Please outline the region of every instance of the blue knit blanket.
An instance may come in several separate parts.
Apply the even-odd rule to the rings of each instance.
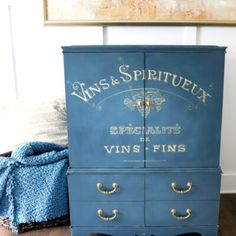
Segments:
[[[68,166],[68,150],[63,146],[51,143],[39,142],[32,142],[23,145],[13,151],[11,157],[0,157],[0,216],[9,218],[12,230],[16,233],[18,233],[19,224],[25,223],[46,221],[68,214],[67,180],[66,178],[66,174]]]

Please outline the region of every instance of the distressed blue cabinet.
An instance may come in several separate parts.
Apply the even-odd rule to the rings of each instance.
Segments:
[[[70,167],[68,171],[71,224],[73,236],[87,235],[92,232],[106,233],[115,236],[157,236],[175,236],[187,233],[196,232],[205,236],[216,236],[218,220],[221,172],[219,162],[225,47],[213,46],[69,46],[63,48],[64,58],[66,99],[67,111]]]

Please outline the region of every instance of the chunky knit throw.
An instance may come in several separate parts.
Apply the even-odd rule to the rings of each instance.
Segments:
[[[39,142],[31,142],[23,145],[13,151],[11,157],[0,157],[0,216],[3,217],[9,218],[12,230],[16,233],[18,233],[18,224],[25,223],[46,221],[68,214],[68,207],[67,184],[66,174],[68,166],[68,150],[63,146],[51,143]]]

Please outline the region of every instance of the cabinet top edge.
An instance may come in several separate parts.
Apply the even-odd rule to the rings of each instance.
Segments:
[[[68,172],[68,174],[81,173],[86,173],[97,174],[101,173],[108,174],[135,174],[142,174],[161,173],[170,173],[168,172],[177,173],[222,173],[222,171],[220,167],[212,168],[83,168],[69,167]]]
[[[63,53],[67,53],[88,52],[204,52],[221,51],[225,51],[227,47],[226,46],[206,45],[82,45],[73,45],[71,46],[62,46],[63,52]]]

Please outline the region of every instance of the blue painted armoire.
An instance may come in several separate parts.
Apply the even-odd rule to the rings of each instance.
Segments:
[[[225,47],[211,46],[63,46],[67,111],[70,167],[68,173],[71,226],[72,236],[86,236],[90,233],[102,233],[114,236],[176,236],[194,232],[204,236],[217,236],[221,172],[219,164],[223,87]]]

